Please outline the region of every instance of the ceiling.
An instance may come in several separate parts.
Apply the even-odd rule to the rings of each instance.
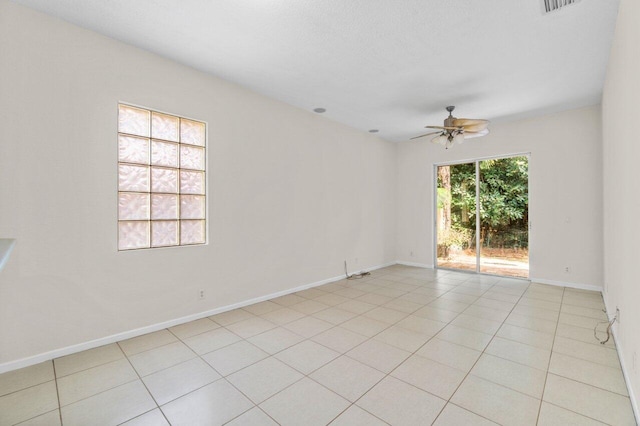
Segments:
[[[307,110],[324,107],[326,117],[364,131],[379,129],[378,136],[391,141],[401,141],[422,133],[426,124],[439,124],[446,116],[445,105],[456,105],[457,117],[485,118],[497,121],[537,115],[594,104],[600,101],[619,0],[584,0],[555,12],[543,15],[541,0],[165,0],[13,0],[16,2],[242,85],[263,94]]]

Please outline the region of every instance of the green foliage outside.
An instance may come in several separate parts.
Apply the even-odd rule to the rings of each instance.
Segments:
[[[447,230],[442,229],[438,231],[438,257],[442,257],[446,258],[449,257],[451,247],[460,249],[469,248],[475,234],[471,229],[453,227]]]
[[[524,157],[480,161],[480,198],[481,240],[486,247],[524,249],[528,248],[528,159]],[[441,229],[439,233],[439,243],[446,247],[455,246],[465,249],[475,247],[476,212],[475,163],[449,166],[451,192],[444,188],[440,173],[438,180],[438,209],[446,209],[450,204],[450,229]]]

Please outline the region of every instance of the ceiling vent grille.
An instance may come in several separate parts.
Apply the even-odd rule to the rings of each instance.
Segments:
[[[542,0],[543,6],[545,13],[549,13],[578,2],[580,0]]]

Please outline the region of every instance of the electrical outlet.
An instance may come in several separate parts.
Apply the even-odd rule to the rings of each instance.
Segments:
[[[356,266],[358,263],[359,265],[359,260],[356,256],[355,261]]]
[[[414,256],[414,252],[412,250],[410,253],[411,258],[412,257]]]
[[[198,300],[203,300],[205,297],[205,291],[206,290],[202,289],[198,291]]]
[[[569,266],[565,266],[564,271],[566,273],[570,273],[570,268]]]

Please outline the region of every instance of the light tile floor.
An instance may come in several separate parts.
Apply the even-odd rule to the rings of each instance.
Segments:
[[[366,279],[336,282],[178,326],[0,375],[0,425],[219,425],[485,425],[634,425],[635,421],[613,341],[601,346],[593,337],[593,326],[606,319],[600,293],[541,285],[519,280],[415,268],[398,265],[375,271]]]

